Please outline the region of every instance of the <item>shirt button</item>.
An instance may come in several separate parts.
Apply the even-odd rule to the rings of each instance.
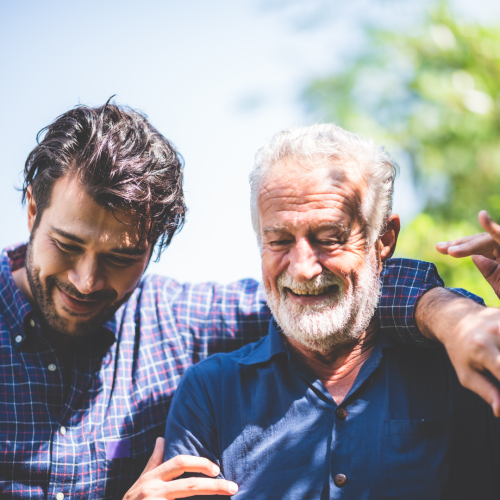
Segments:
[[[67,429],[63,426],[60,427],[60,432],[62,435],[66,435],[67,430],[65,430]]]
[[[31,328],[35,328],[36,324],[35,320],[33,319],[34,318],[30,319],[29,323],[31,327]]]
[[[337,474],[334,478],[334,483],[337,487],[341,487],[345,485],[347,481],[347,479],[345,475],[343,474]]]
[[[347,416],[347,412],[345,408],[341,407],[338,407],[335,412],[336,415],[339,420],[345,420]]]
[[[17,335],[15,338],[15,342],[18,343],[22,342],[23,338],[21,335]]]
[[[55,364],[52,363],[48,365],[49,372],[50,371],[52,372],[56,371],[57,367]]]
[[[56,495],[56,500],[64,500],[65,496],[64,493],[60,492]]]

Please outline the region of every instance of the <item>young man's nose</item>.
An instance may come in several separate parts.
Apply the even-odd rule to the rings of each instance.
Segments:
[[[322,273],[323,269],[318,257],[317,252],[306,238],[297,240],[289,255],[290,263],[289,261],[288,272],[297,282],[305,282]]]
[[[69,271],[68,276],[69,281],[75,286],[79,292],[86,295],[103,289],[105,284],[105,278],[100,268],[98,260],[92,257],[82,257],[74,268]]]

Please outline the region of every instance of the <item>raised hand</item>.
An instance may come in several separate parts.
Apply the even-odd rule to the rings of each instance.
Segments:
[[[238,486],[234,483],[223,479],[203,478],[194,478],[176,479],[184,473],[189,472],[201,473],[205,475],[214,477],[219,474],[219,467],[205,458],[181,455],[163,463],[165,442],[163,438],[158,438],[152,455],[142,474],[125,496],[123,500],[171,500],[201,495],[221,495],[230,496],[235,494],[238,490]]]
[[[499,299],[500,297],[500,225],[493,221],[488,215],[486,211],[481,211],[478,217],[480,224],[487,232],[469,236],[451,241],[437,243],[436,248],[440,253],[449,255],[455,258],[459,258],[471,256],[474,263],[484,277],[493,289]]]

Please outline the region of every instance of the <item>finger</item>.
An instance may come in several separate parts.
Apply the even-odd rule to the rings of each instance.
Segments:
[[[210,476],[216,476],[219,474],[220,470],[218,466],[205,458],[183,455],[179,455],[169,460],[158,467],[152,473],[157,477],[165,481],[170,481],[180,476],[186,472],[192,472],[201,473]]]
[[[222,479],[198,478],[187,478],[170,482],[166,484],[166,498],[182,498],[200,495],[222,495],[229,496],[233,495],[238,491],[238,487],[236,483]]]
[[[156,441],[152,456],[150,458],[144,470],[141,475],[141,476],[151,471],[156,468],[163,463],[164,454],[165,442],[164,438],[158,437]]]
[[[482,255],[491,259],[495,259],[498,252],[499,244],[487,233],[484,233],[476,235],[476,237],[462,243],[458,243],[447,247],[447,254],[455,258],[460,258],[475,255]]]
[[[474,263],[483,276],[493,288],[495,284],[499,282],[500,276],[500,265],[497,261],[484,257],[480,255],[473,255],[472,258],[473,263]]]
[[[478,218],[481,225],[492,237],[500,245],[500,225],[491,219],[486,211],[484,210],[479,212]]]
[[[496,417],[500,416],[500,393],[493,383],[492,383],[482,374],[472,370],[469,375],[462,383],[463,386],[471,390],[477,394],[491,406]]]
[[[440,253],[447,254],[447,251],[449,247],[458,245],[469,242],[470,241],[486,233],[479,233],[472,235],[466,236],[462,238],[457,239],[443,242],[440,242],[436,243],[436,248]]]

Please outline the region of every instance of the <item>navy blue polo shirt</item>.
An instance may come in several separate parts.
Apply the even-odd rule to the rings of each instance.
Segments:
[[[500,427],[489,406],[473,393],[461,387],[444,349],[409,348],[388,338],[382,328],[378,330],[376,344],[369,359],[364,363],[350,391],[338,407],[323,384],[288,351],[272,321],[268,336],[231,354],[217,354],[190,368],[184,376],[176,393],[169,413],[166,430],[166,459],[182,454],[206,457],[221,466],[221,476],[238,484],[237,499],[389,499],[500,499]]]

